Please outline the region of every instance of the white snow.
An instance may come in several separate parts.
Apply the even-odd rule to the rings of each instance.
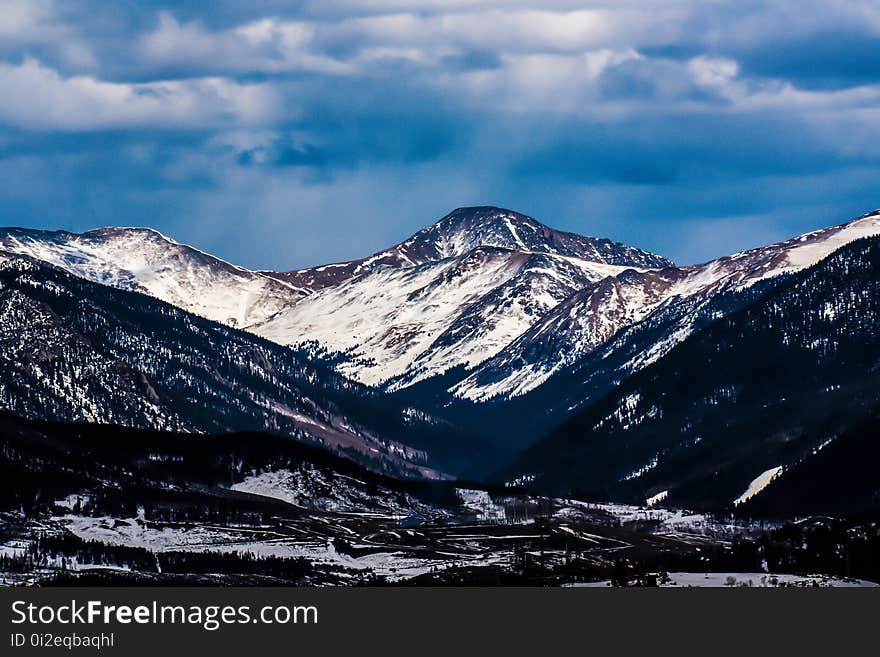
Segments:
[[[638,478],[649,472],[658,466],[659,460],[657,456],[656,456],[647,463],[631,472],[622,478],[622,481],[627,481]]]
[[[741,587],[855,587],[879,587],[877,583],[864,580],[835,578],[822,575],[803,575],[760,573],[705,573],[673,572],[668,574],[669,581],[658,585],[662,587],[736,588]],[[574,583],[565,586],[575,588],[609,587],[611,583],[607,580],[598,582]]]
[[[507,211],[491,211],[483,218],[461,226],[454,217],[425,229],[402,244],[355,263],[339,263],[315,268],[316,274],[331,268],[350,268],[351,278],[313,293],[285,282],[271,272],[253,272],[233,265],[147,229],[100,229],[79,235],[64,233],[13,233],[0,239],[4,248],[46,261],[92,281],[143,292],[205,317],[254,332],[279,344],[317,345],[328,354],[344,354],[337,368],[343,373],[368,385],[380,385],[399,377],[394,387],[403,387],[461,365],[473,368],[503,349],[563,299],[590,282],[621,273],[626,267],[606,263],[602,254],[584,238],[578,247],[589,257],[579,258],[556,244],[539,223]],[[308,278],[309,269],[298,273]]]
[[[399,495],[383,486],[369,493],[367,484],[357,479],[338,473],[328,473],[310,466],[304,466],[294,470],[274,470],[251,476],[231,486],[232,490],[250,493],[281,500],[299,507],[329,512],[369,512],[396,518],[433,511],[411,498]]]
[[[331,539],[313,538],[296,539],[286,535],[276,534],[272,530],[203,525],[155,525],[136,518],[89,517],[66,515],[52,519],[67,527],[72,533],[84,540],[96,540],[112,545],[146,548],[155,552],[181,551],[190,552],[213,552],[248,553],[260,557],[304,558],[315,564],[335,565],[360,571],[368,571],[395,581],[411,578],[435,570],[441,570],[472,559],[477,566],[496,563],[498,559],[486,559],[458,554],[434,558],[416,558],[395,550],[387,550],[356,557],[338,552]]]
[[[463,502],[464,507],[476,512],[480,521],[503,522],[506,520],[506,511],[504,507],[494,502],[491,496],[487,491],[468,489],[463,489],[457,488],[456,493]]]
[[[765,471],[752,480],[747,489],[738,497],[732,503],[737,506],[752,498],[766,488],[783,470],[783,466],[776,466]]]
[[[624,268],[547,254],[540,258],[560,263],[551,269],[531,266],[521,252],[487,250],[413,267],[382,267],[311,295],[253,330],[263,337],[287,345],[316,340],[327,352],[345,354],[338,370],[367,385],[380,385],[398,377],[406,377],[400,388],[458,366],[475,367],[508,345],[564,298],[591,280],[598,280],[610,271],[620,272]],[[455,321],[467,317],[468,321],[459,329]],[[438,340],[450,330],[449,341]]]
[[[787,253],[788,268],[784,268],[778,273],[802,269],[815,264],[843,246],[856,240],[880,234],[880,215],[876,213],[848,223],[842,226],[829,228],[807,234],[792,242],[803,242],[789,249]]]
[[[265,275],[238,267],[187,245],[180,244],[151,229],[127,228],[107,228],[88,232],[81,235],[48,233],[43,236],[10,236],[2,240],[4,250],[38,259],[61,268],[74,275],[99,283],[144,293],[203,317],[239,328],[262,322],[302,297],[303,293],[290,285]]]

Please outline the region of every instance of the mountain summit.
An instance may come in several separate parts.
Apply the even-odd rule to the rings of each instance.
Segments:
[[[292,344],[314,341],[332,357],[340,371],[360,382],[400,389],[462,367],[469,370],[493,356],[564,299],[588,285],[630,269],[641,271],[672,266],[665,258],[616,242],[554,230],[526,215],[494,206],[459,208],[399,244],[361,260],[274,275],[297,288],[311,290],[313,294],[269,320],[258,332],[273,341]]]
[[[287,272],[266,272],[270,275],[303,289],[314,291],[337,285],[348,279],[361,275],[378,267],[406,268],[463,256],[480,247],[504,249],[523,253],[546,254],[575,258],[593,263],[642,268],[661,268],[674,264],[665,258],[634,247],[602,238],[595,238],[553,229],[526,215],[510,210],[493,206],[460,207],[431,225],[419,231],[401,243],[362,259]]]
[[[277,279],[241,268],[189,246],[181,244],[150,228],[107,227],[88,231],[80,234],[63,231],[47,231],[17,228],[0,228],[0,251],[28,257],[53,265],[81,278],[117,288],[146,294],[208,319],[239,328],[245,328],[260,323],[302,297],[304,293]]]
[[[461,256],[480,246],[502,248],[520,252],[552,254],[577,258],[598,263],[635,267],[656,268],[672,265],[667,259],[630,246],[604,239],[555,230],[526,215],[494,206],[458,208],[431,226],[420,231],[394,249],[415,263]]]

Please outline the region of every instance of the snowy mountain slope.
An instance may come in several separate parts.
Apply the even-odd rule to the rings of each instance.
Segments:
[[[622,268],[615,265],[590,263],[556,255],[524,253],[496,247],[477,247],[463,255],[403,269],[382,267],[306,298],[256,329],[257,333],[275,342],[298,344],[305,336],[336,356],[339,371],[368,385],[380,385],[394,379],[397,386],[442,372],[457,365],[474,366],[497,352],[564,298],[585,285]]]
[[[0,361],[3,371],[3,384],[0,398],[3,408],[40,418],[51,417],[83,421],[129,424],[135,418],[145,426],[168,430],[194,430],[193,426],[171,409],[161,403],[150,383],[142,373],[133,371],[122,361],[113,362],[93,347],[89,340],[61,321],[51,307],[17,289],[0,291]],[[59,368],[55,365],[60,356],[75,364],[70,368]]]
[[[613,265],[599,266],[581,261],[573,261],[547,254],[530,254],[513,276],[465,308],[433,341],[430,349],[418,355],[411,363],[408,374],[392,382],[388,387],[393,390],[404,388],[434,375],[461,366],[471,368],[485,359],[487,353],[496,353],[509,344],[564,299],[602,275],[620,267]]]
[[[492,246],[527,253],[545,253],[575,258],[590,262],[629,267],[656,268],[673,264],[664,258],[621,243],[554,230],[523,214],[491,206],[457,209],[433,225],[421,231],[396,248],[410,260],[424,258],[435,260],[461,256],[479,246]]]
[[[630,270],[589,285],[566,298],[497,355],[451,390],[459,398],[475,401],[483,401],[499,396],[519,396],[537,387],[554,374],[608,340],[625,327],[643,319],[669,297],[669,289],[687,276],[682,269],[668,268],[659,271],[641,272]]]
[[[477,401],[522,395],[545,383],[551,376],[571,366],[627,327],[632,326],[658,313],[674,319],[668,322],[664,334],[655,335],[620,369],[624,376],[655,361],[690,334],[698,324],[697,310],[710,304],[713,297],[722,293],[740,292],[762,281],[768,281],[813,265],[844,245],[860,238],[880,234],[880,212],[874,212],[847,223],[806,234],[781,243],[728,256],[700,265],[644,271],[629,270],[586,287],[559,304],[514,341],[452,388],[453,394],[462,399]],[[688,312],[675,312],[673,306],[684,303]]]
[[[80,234],[7,228],[0,230],[0,248],[8,252],[28,256],[59,267],[72,274],[99,283],[146,294],[208,319],[241,328],[260,323],[304,296],[307,292],[268,276],[240,268],[188,246],[180,244],[149,228],[102,228]]]
[[[585,491],[641,503],[660,494],[673,505],[757,508],[787,514],[806,508],[824,512],[852,511],[878,504],[880,487],[875,465],[880,443],[876,441],[880,404],[876,376],[880,358],[880,240],[878,236],[848,244],[814,266],[786,277],[750,305],[712,322],[574,416],[529,449],[499,476],[507,480],[528,480],[543,491]],[[796,474],[806,467],[811,477]]]
[[[388,398],[385,393],[359,385],[287,348],[195,316],[144,295],[95,284],[28,257],[17,256],[0,263],[0,408],[31,418],[79,422],[85,421],[156,429],[213,432],[249,430],[268,431],[319,444],[380,470],[410,475],[437,477],[436,466],[453,468],[473,460],[478,442],[437,418]]]
[[[330,354],[339,371],[361,382],[399,389],[458,367],[473,368],[505,347],[566,297],[589,284],[632,268],[668,266],[669,261],[629,246],[549,229],[528,216],[493,207],[460,208],[397,246],[360,261],[279,275],[299,286],[322,288],[254,330],[262,336],[283,344],[304,345],[311,341]]]
[[[395,515],[405,517],[423,512],[427,515],[431,509],[411,496],[389,486],[366,481],[368,477],[357,478],[328,468],[320,468],[310,463],[300,463],[295,466],[276,469],[269,469],[248,476],[231,486],[231,490],[277,499],[302,508],[311,510],[350,513]]]

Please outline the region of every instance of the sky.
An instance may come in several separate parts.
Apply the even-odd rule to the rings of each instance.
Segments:
[[[880,3],[876,0],[598,0],[304,0],[300,1],[0,0],[0,224],[79,231],[106,225],[148,226],[246,267],[289,269],[360,257],[401,240],[461,205],[497,205],[524,212],[555,228],[627,242],[690,264],[847,220],[880,206]]]

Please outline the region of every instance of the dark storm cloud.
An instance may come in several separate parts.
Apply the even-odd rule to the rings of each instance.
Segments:
[[[502,65],[502,61],[499,55],[496,53],[484,51],[468,51],[460,53],[444,56],[442,62],[443,66],[455,71],[466,71],[496,69]]]
[[[733,116],[721,115],[646,117],[613,124],[571,123],[561,133],[525,154],[517,164],[516,171],[521,175],[558,178],[575,182],[591,183],[604,181],[638,185],[686,184],[689,180],[701,184],[711,184],[717,178],[758,179],[773,176],[800,176],[828,173],[848,168],[880,165],[878,154],[839,152],[833,143],[810,134],[807,126],[792,121],[790,117],[764,114]]]
[[[806,88],[839,89],[854,85],[876,83],[880,70],[880,39],[877,34],[848,30],[844,31],[823,31],[795,39],[766,44],[741,53],[739,58],[746,72],[756,75],[776,77],[788,79]]]

